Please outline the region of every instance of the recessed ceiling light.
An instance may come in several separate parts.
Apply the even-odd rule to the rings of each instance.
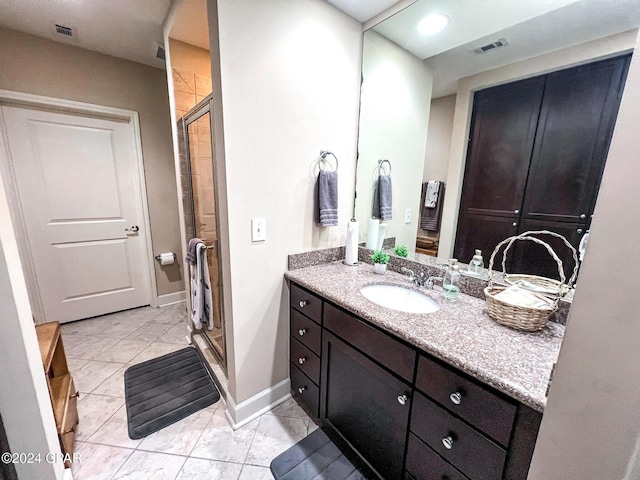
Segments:
[[[432,35],[441,31],[448,25],[450,20],[448,16],[441,14],[430,14],[418,23],[418,30],[423,34],[428,35]]]

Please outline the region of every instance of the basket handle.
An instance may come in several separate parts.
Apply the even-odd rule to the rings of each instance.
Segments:
[[[569,288],[572,288],[575,282],[578,272],[578,268],[579,266],[577,253],[575,249],[568,241],[565,237],[557,233],[546,230],[541,230],[537,231],[529,231],[519,234],[518,237],[527,237],[536,238],[531,235],[549,235],[561,239],[572,253],[574,264],[574,268],[571,276],[566,283]],[[503,256],[503,273],[505,270],[506,256],[508,251],[513,243],[512,241],[505,249]],[[553,253],[554,260],[559,261],[559,259]],[[550,247],[546,249],[549,250]]]
[[[562,265],[562,263],[553,250],[548,244],[541,240],[534,237],[529,237],[525,235],[529,232],[525,232],[525,233],[515,236],[510,237],[500,242],[494,249],[489,262],[489,278],[490,278],[488,287],[493,286],[493,281],[492,270],[495,257],[499,250],[503,245],[508,244],[503,255],[502,270],[503,268],[503,277],[506,277],[506,252],[513,243],[518,240],[523,240],[532,241],[541,245],[544,246],[557,263],[559,273],[561,280],[561,284],[557,294],[555,296],[556,305],[562,294],[562,288],[565,284],[566,279]]]

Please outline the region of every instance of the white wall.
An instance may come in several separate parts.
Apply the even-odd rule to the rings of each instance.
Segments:
[[[429,118],[428,131],[423,178],[423,183],[432,180],[437,180],[446,182],[449,162],[449,158],[456,99],[455,94],[438,98],[432,100]],[[428,232],[423,230],[419,230],[419,234],[427,236],[431,238],[439,238],[439,232]]]
[[[637,214],[640,197],[638,186],[640,175],[638,127],[640,123],[640,59],[633,56],[594,214],[591,233],[568,323],[529,475],[531,480],[566,479],[639,479],[638,448],[640,435],[640,299],[635,272],[640,271],[640,219]],[[640,37],[635,46],[640,48]]]
[[[432,86],[432,74],[421,60],[370,29],[365,33],[363,49],[363,80],[361,104],[356,210],[356,217],[360,223],[360,239],[366,239],[367,222],[372,216],[372,203],[375,181],[378,174],[378,160],[382,158],[389,159],[392,165],[393,206],[392,220],[388,222],[386,237],[396,237],[396,244],[406,244],[410,252],[415,249],[417,226],[419,222],[419,202],[426,149]],[[411,223],[405,225],[405,211],[408,207],[412,209]]]
[[[60,454],[60,450],[52,408],[44,373],[21,264],[4,187],[0,174],[0,317],[1,321],[0,350],[0,410],[12,453],[40,453],[42,462],[15,464],[17,474],[20,479],[62,479],[63,469],[62,463],[50,464],[45,461],[47,453]],[[0,138],[0,150],[6,147]]]
[[[445,198],[438,256],[442,258],[448,258],[452,255],[454,247],[467,147],[474,91],[498,84],[505,83],[546,73],[579,64],[604,58],[634,49],[637,31],[633,30],[547,54],[461,79],[458,84],[447,178],[447,188]]]
[[[214,98],[217,171],[226,181],[220,221],[228,226],[228,238],[221,237],[225,286],[225,306],[228,331],[232,342],[228,353],[229,389],[236,405],[288,378],[288,292],[284,280],[288,254],[344,244],[347,222],[352,216],[358,111],[362,25],[322,0],[243,0],[210,0],[208,5],[212,46],[212,79],[214,92],[221,91],[221,98]],[[313,187],[317,173],[317,163],[321,148],[335,152],[339,160],[339,227],[317,227],[313,221]],[[253,217],[266,218],[266,242],[251,243],[250,222]]]

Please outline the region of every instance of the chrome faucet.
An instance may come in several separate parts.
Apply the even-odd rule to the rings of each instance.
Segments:
[[[428,280],[421,271],[420,275],[416,275],[412,270],[404,267],[402,267],[401,270],[403,272],[409,274],[409,282],[421,287],[427,286],[427,288],[433,288],[431,283],[431,287],[428,286]]]
[[[443,277],[430,276],[426,281],[425,285],[427,289],[433,289],[433,282],[436,281],[443,282]]]

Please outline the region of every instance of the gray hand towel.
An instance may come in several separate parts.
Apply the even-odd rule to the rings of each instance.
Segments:
[[[321,226],[338,226],[338,183],[336,171],[327,171],[321,169],[319,173],[317,182],[318,196],[319,222]]]
[[[374,189],[373,208],[372,216],[375,218],[379,218],[384,221],[392,220],[392,184],[390,175],[380,175]]]
[[[422,187],[421,200],[421,209],[420,228],[427,231],[438,232],[440,228],[445,188],[445,183],[440,181],[437,196],[435,204],[435,208],[430,208],[425,205],[425,201],[427,194],[429,182],[425,182]]]
[[[196,265],[197,261],[197,245],[204,242],[198,238],[192,238],[189,242],[188,247],[188,251],[185,260],[189,265]]]

